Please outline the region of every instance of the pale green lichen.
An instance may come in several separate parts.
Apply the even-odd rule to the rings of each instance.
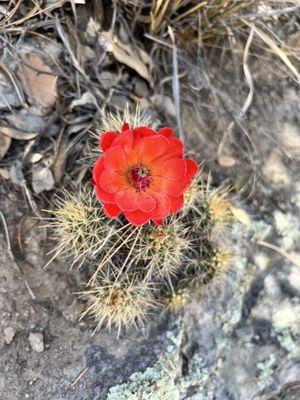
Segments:
[[[253,230],[255,234],[257,240],[264,240],[268,237],[272,230],[272,226],[266,223],[265,221],[261,220],[259,221],[253,221],[251,225],[251,227]]]
[[[152,367],[148,367],[144,372],[134,372],[126,383],[110,388],[107,398],[107,400],[178,400],[185,397],[186,391],[188,387],[195,386],[198,391],[189,398],[193,400],[209,400],[213,398],[206,392],[205,396],[201,394],[201,383],[205,382],[208,378],[208,373],[204,366],[202,358],[196,353],[189,362],[189,370],[187,376],[182,376],[182,360],[180,354],[180,347],[182,339],[182,328],[177,336],[172,332],[167,332],[167,337],[170,343],[165,352]]]
[[[288,352],[287,357],[288,359],[297,358],[300,356],[300,347],[295,338],[298,336],[299,338],[299,329],[297,333],[294,328],[294,330],[289,329],[285,329],[277,333],[277,338],[282,348],[283,347]]]
[[[274,212],[274,216],[276,228],[281,237],[282,246],[287,250],[291,249],[294,245],[294,244],[298,242],[300,235],[299,217],[295,216],[290,213],[283,213],[277,210]]]
[[[273,382],[273,379],[274,369],[277,361],[275,356],[273,355],[275,354],[269,354],[271,355],[264,360],[258,363],[257,362],[258,375],[257,380],[258,386],[261,390],[268,386]]]

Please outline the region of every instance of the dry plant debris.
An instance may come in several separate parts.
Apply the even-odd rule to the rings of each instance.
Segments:
[[[25,89],[31,101],[43,107],[51,107],[55,102],[57,94],[57,77],[52,74],[50,67],[46,65],[40,57],[36,54],[30,54],[22,57],[22,64],[20,68],[19,75],[23,83]]]

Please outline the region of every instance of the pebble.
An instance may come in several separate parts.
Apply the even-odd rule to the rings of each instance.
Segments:
[[[3,331],[4,335],[4,339],[6,343],[6,344],[10,344],[12,342],[15,335],[15,330],[10,326],[6,327],[5,327]]]
[[[149,93],[148,85],[147,84],[144,80],[137,78],[136,78],[133,85],[134,94],[139,97],[143,98],[148,97]]]
[[[42,334],[40,333],[30,333],[28,337],[29,342],[32,349],[33,350],[37,352],[43,352],[44,350],[44,339]]]

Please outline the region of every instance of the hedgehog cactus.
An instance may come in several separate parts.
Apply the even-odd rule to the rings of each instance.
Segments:
[[[109,186],[109,168],[105,178],[105,193],[100,186],[96,186],[97,196],[91,185],[68,194],[58,201],[50,223],[59,245],[52,259],[59,254],[72,256],[72,264],[80,264],[85,271],[85,278],[89,272],[88,288],[80,294],[87,307],[82,316],[90,315],[97,322],[96,331],[103,325],[108,328],[116,327],[119,335],[122,329],[134,325],[141,325],[149,313],[164,305],[171,310],[178,311],[199,292],[199,287],[226,272],[231,260],[231,252],[218,244],[225,242],[224,235],[232,220],[231,208],[226,189],[211,189],[203,185],[200,173],[192,179],[196,169],[193,162],[183,158],[182,146],[179,140],[173,137],[170,128],[165,128],[156,133],[149,128],[134,130],[132,125],[133,132],[139,132],[135,139],[132,135],[131,145],[123,147],[123,157],[130,151],[130,161],[138,162],[132,152],[132,139],[143,144],[143,150],[147,151],[147,137],[151,138],[151,147],[156,136],[167,135],[158,141],[173,147],[176,161],[168,162],[170,168],[167,183],[163,177],[164,171],[156,172],[155,168],[161,168],[162,162],[150,163],[154,180],[159,173],[161,189],[157,186],[151,191],[152,180],[138,195],[145,201],[143,206],[146,211],[133,211],[138,205],[130,205],[130,194],[120,206],[119,198]],[[114,139],[127,144],[124,132],[120,134],[113,130],[102,134],[101,138],[104,148],[110,149]],[[105,128],[120,128],[126,120],[126,116],[105,118]],[[169,157],[168,153],[152,148],[152,155],[149,159],[156,157]],[[140,122],[139,115],[127,120],[134,125],[134,121]],[[112,171],[112,182],[116,181],[115,174],[120,172]],[[102,155],[101,164],[110,165]],[[172,193],[178,197],[172,197],[167,204],[164,199],[169,199]],[[130,191],[130,178],[125,189]],[[131,131],[128,124],[125,128],[129,135]],[[99,190],[101,200],[104,204],[104,210],[99,201]],[[132,166],[129,162],[127,169],[132,172]],[[124,185],[118,176],[118,185]],[[113,127],[107,126],[112,119]],[[112,212],[113,208],[118,208],[118,212]],[[94,174],[94,180],[100,177]],[[175,180],[177,172],[180,176]],[[154,205],[150,211],[150,203]]]

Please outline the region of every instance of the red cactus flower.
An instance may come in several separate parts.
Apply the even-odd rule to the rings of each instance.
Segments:
[[[192,179],[198,171],[198,165],[191,159],[184,158],[184,147],[182,142],[173,136],[173,130],[169,128],[162,128],[157,132],[148,127],[138,127],[132,130],[125,123],[121,133],[110,131],[104,133],[100,139],[100,146],[104,153],[93,166],[93,180],[98,198],[103,204],[105,214],[111,218],[117,217],[123,212],[127,220],[135,226],[140,226],[151,220],[157,225],[161,225],[166,217],[181,210],[184,204],[184,193],[191,183]]]

